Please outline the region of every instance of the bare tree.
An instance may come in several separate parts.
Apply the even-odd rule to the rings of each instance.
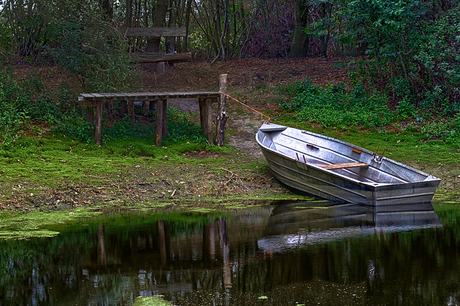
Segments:
[[[206,40],[207,55],[208,59],[217,60],[225,60],[238,54],[243,46],[246,39],[245,35],[248,31],[244,17],[244,5],[241,1],[229,0],[203,0],[198,2],[193,1],[193,5],[192,14],[194,23],[199,30],[200,39]],[[233,29],[230,28],[233,24]]]

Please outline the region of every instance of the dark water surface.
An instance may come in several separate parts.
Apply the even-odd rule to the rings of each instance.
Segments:
[[[207,215],[175,212],[163,213],[128,213],[107,215],[55,228],[62,233],[53,238],[32,239],[25,241],[0,241],[0,305],[132,305],[139,296],[161,296],[172,305],[450,305],[458,305],[460,301],[460,209],[453,205],[435,205],[436,213],[430,204],[392,208],[378,214],[363,207],[348,204],[334,205],[328,202],[292,202],[280,203],[245,211]]]

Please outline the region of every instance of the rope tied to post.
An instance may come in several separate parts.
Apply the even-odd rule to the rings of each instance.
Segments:
[[[267,123],[271,122],[270,121],[270,117],[269,117],[261,112],[255,109],[233,97],[226,93],[219,91],[219,93],[225,95],[226,97],[231,99],[239,103],[249,109],[259,114],[263,117],[268,118],[264,121]]]

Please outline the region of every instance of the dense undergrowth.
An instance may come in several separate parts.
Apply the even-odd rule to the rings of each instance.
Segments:
[[[292,123],[307,122],[319,124],[324,127],[344,130],[354,127],[382,132],[388,130],[398,133],[407,132],[420,136],[421,140],[440,140],[450,143],[456,142],[460,134],[460,115],[449,108],[433,108],[422,102],[417,108],[414,104],[401,101],[395,108],[389,105],[390,98],[383,92],[359,84],[351,88],[342,83],[319,86],[307,79],[303,81],[290,83],[276,88],[276,94],[283,96],[282,107],[286,113],[293,115]],[[0,128],[0,142],[3,147],[11,146],[25,135],[38,135],[43,132],[36,124],[50,126],[51,131],[89,144],[93,142],[93,128],[86,118],[85,110],[77,105],[75,93],[69,85],[64,84],[52,89],[48,89],[43,79],[31,73],[23,82],[13,79],[8,71],[0,71],[0,117],[2,121]],[[155,113],[143,114],[143,110],[138,109],[136,115],[140,120],[133,122],[126,117],[120,117],[111,125],[104,118],[103,141],[130,138],[135,135],[152,139],[156,136],[153,124],[141,119],[143,117],[155,120]],[[205,145],[207,140],[201,135],[199,126],[193,123],[190,114],[183,113],[173,108],[168,108],[168,128],[169,136],[165,140],[171,142],[187,140]],[[117,111],[117,101],[113,110]]]
[[[294,117],[297,121],[317,123],[328,128],[337,128],[343,130],[353,127],[373,130],[381,132],[388,130],[398,133],[408,132],[419,137],[421,141],[442,140],[448,143],[456,142],[460,137],[460,114],[452,111],[449,107],[439,108],[428,107],[426,103],[420,103],[419,108],[413,104],[402,101],[392,110],[389,104],[389,98],[385,93],[370,89],[362,85],[358,85],[348,90],[344,83],[321,86],[313,84],[309,79],[278,88],[280,92],[293,98],[281,105],[286,111],[294,112]]]

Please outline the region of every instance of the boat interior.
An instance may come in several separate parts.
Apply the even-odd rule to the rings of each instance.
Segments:
[[[267,148],[289,158],[308,165],[317,167],[363,182],[370,183],[375,185],[386,184],[403,184],[408,182],[423,181],[429,178],[430,176],[410,167],[398,163],[377,154],[342,141],[325,136],[305,131],[290,128],[286,128],[282,130],[264,131],[266,132],[259,131],[257,136],[260,143]]]

